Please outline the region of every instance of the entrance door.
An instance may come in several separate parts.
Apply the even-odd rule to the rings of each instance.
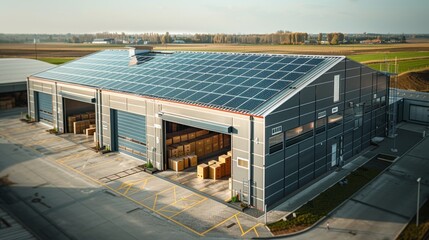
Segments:
[[[337,165],[337,143],[333,143],[335,144],[332,144],[332,148],[331,163],[331,167],[333,167]]]
[[[38,117],[38,121],[46,123],[52,125],[53,123],[53,112],[52,95],[44,93],[38,92],[37,93],[37,97]]]
[[[143,160],[147,160],[146,132],[146,123],[145,116],[117,110],[116,113],[116,125],[117,147],[119,151]]]

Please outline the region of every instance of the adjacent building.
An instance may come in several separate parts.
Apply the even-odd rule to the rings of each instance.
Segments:
[[[240,194],[243,200],[260,209],[268,208],[346,162],[370,145],[371,138],[386,135],[388,87],[389,77],[343,56],[292,55],[194,52],[156,52],[147,47],[124,50],[105,50],[40,73],[30,76],[28,80],[29,100],[29,114],[34,118],[46,123],[62,132],[67,132],[66,118],[72,113],[95,111],[96,139],[99,144],[135,157],[144,162],[150,160],[159,170],[168,170],[166,135],[172,132],[171,123],[179,126],[178,130],[189,128],[202,129],[228,136],[222,141],[231,141],[215,154],[232,151],[231,194]]]
[[[54,65],[44,62],[32,59],[10,58],[4,58],[0,60],[0,109],[7,109],[12,108],[18,106],[27,106],[27,77],[32,74],[46,70],[53,67]]]

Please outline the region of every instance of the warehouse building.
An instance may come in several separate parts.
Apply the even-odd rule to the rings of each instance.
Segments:
[[[157,168],[165,171],[183,171],[176,158],[188,154],[198,155],[197,163],[185,162],[185,171],[197,171],[195,164],[209,163],[219,157],[219,164],[231,172],[218,180],[199,179],[195,181],[227,182],[230,177],[230,195],[238,194],[241,200],[262,210],[266,204],[270,208],[283,199],[346,162],[370,145],[371,138],[386,135],[388,87],[388,76],[341,56],[184,52],[157,52],[146,47],[123,50],[107,50],[96,53],[29,77],[28,82],[30,97],[29,113],[35,118],[49,124],[62,132],[69,132],[70,122],[89,117],[87,112],[94,112],[95,139],[99,145],[136,157],[144,162],[149,161]],[[225,161],[228,152],[233,161]],[[210,171],[218,169],[210,166]]]
[[[27,106],[27,77],[32,74],[46,70],[53,67],[54,65],[44,62],[32,59],[9,58],[0,59],[0,109],[8,109],[16,107],[23,107]]]

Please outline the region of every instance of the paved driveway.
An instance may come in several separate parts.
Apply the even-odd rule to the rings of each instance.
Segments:
[[[191,239],[196,237],[231,238],[249,238],[257,236],[272,236],[267,229],[255,219],[225,205],[182,187],[141,171],[134,167],[142,163],[132,158],[118,153],[100,154],[75,141],[70,141],[67,135],[51,135],[46,132],[47,127],[39,123],[29,124],[21,122],[14,116],[0,115],[0,158],[0,176],[6,176],[13,184],[6,188],[2,188],[7,203],[16,210],[21,206],[27,206],[31,215],[41,222],[32,224],[34,228],[45,229],[38,234],[45,238],[57,237],[84,239],[104,238],[109,239],[140,239],[144,237],[162,238]],[[82,136],[82,143],[91,141]]]

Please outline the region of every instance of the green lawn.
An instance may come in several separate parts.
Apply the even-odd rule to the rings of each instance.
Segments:
[[[297,217],[284,221],[282,220],[268,225],[272,233],[276,235],[295,232],[309,227],[325,216],[340,204],[346,200],[366,184],[376,177],[383,169],[379,167],[372,167],[372,165],[364,164],[366,165],[359,168],[346,177],[348,181],[348,184],[342,186],[338,183],[325,191],[318,196],[301,207],[295,212]]]
[[[65,63],[75,59],[76,58],[38,58],[38,60],[46,62],[53,64],[56,64],[57,65]]]
[[[397,52],[381,53],[365,54],[353,55],[349,55],[348,58],[349,58],[356,61],[361,62],[371,61],[389,59],[395,59],[397,56],[398,60],[405,58],[425,57],[429,57],[429,52],[413,51],[405,51],[403,52]]]
[[[410,60],[398,61],[398,73],[401,73],[413,70],[423,69],[425,68],[429,68],[429,59],[421,59],[417,60]],[[377,63],[373,64],[368,64],[368,66],[372,68],[377,70],[386,71],[386,65],[384,64]],[[394,70],[392,64],[388,72],[394,72]]]

